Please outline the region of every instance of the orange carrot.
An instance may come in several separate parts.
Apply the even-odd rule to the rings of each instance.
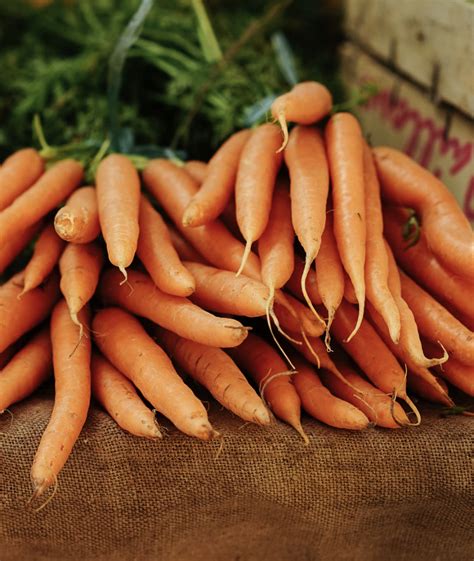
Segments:
[[[4,367],[10,360],[21,346],[18,341],[11,345],[2,352],[0,354],[0,370],[4,368]]]
[[[299,333],[302,329],[308,336],[315,337],[319,337],[324,331],[324,326],[305,305],[287,293],[282,292],[277,293],[277,297],[274,307],[275,313],[280,322],[281,326],[286,330]]]
[[[77,327],[72,321],[65,301],[61,300],[54,309],[51,320],[51,336],[55,383],[55,392],[54,405],[50,420],[42,437],[31,468],[31,477],[34,487],[34,497],[40,496],[48,487],[57,481],[57,475],[66,462],[86,420],[90,401],[90,368],[91,346],[90,339],[84,338],[77,344]],[[84,307],[79,316],[80,323],[88,327],[90,314],[88,309]]]
[[[171,420],[178,429],[186,434],[205,440],[210,440],[218,436],[208,421],[206,409],[176,372],[170,360],[163,350],[151,339],[137,319],[119,308],[106,308],[96,314],[93,321],[93,327],[96,343],[102,352],[114,366],[130,379],[155,409]]]
[[[239,345],[247,335],[247,330],[241,323],[233,319],[216,317],[190,302],[188,299],[167,294],[159,290],[148,276],[135,271],[130,271],[128,286],[121,286],[119,276],[115,270],[108,270],[102,276],[99,292],[104,302],[109,305],[118,305],[133,313],[146,318],[183,337],[209,346],[224,347]]]
[[[237,276],[243,271],[253,242],[259,239],[265,230],[269,219],[276,178],[282,162],[282,156],[276,152],[279,144],[279,129],[274,125],[268,123],[255,128],[245,144],[241,154],[235,186],[236,215],[239,228],[246,243],[245,250]]]
[[[198,190],[198,185],[185,171],[169,161],[159,159],[150,161],[143,173],[143,177],[146,187],[154,196],[172,220],[180,232],[209,263],[218,268],[233,271],[237,271],[241,262],[245,247],[229,233],[222,223],[216,220],[195,228],[185,228],[181,221],[183,213],[192,197]],[[260,264],[256,255],[250,254],[246,267],[242,272],[251,278],[260,279]],[[173,184],[173,189],[168,188]]]
[[[173,245],[180,259],[183,260],[197,262],[204,262],[204,259],[197,251],[178,231],[173,225],[167,224],[168,231]]]
[[[282,130],[284,139],[280,150],[284,149],[288,141],[288,129],[287,122],[294,122],[303,125],[308,125],[316,123],[330,112],[332,105],[332,96],[328,89],[323,85],[317,82],[311,81],[298,83],[293,87],[291,91],[276,98],[272,105],[271,110],[273,118],[279,122]]]
[[[353,285],[346,271],[344,271],[344,299],[352,304],[358,304],[357,299]]]
[[[23,230],[20,230],[14,234],[13,238],[9,242],[2,246],[0,246],[0,274],[2,274],[5,270],[32,240],[38,231],[41,224],[35,224]]]
[[[424,378],[417,375],[410,371],[409,371],[407,379],[407,385],[414,393],[423,399],[434,403],[438,403],[452,408],[455,404],[449,396],[447,386],[442,378],[434,377],[436,385],[429,382]]]
[[[0,323],[0,353],[17,340],[24,334],[47,318],[59,296],[58,276],[54,274],[41,286],[27,293],[20,298],[18,296],[22,293],[24,272],[20,272],[13,276],[10,280],[0,287],[0,308],[2,312]]]
[[[125,269],[130,266],[136,253],[139,231],[140,180],[137,172],[131,161],[125,156],[118,154],[111,154],[101,161],[98,167],[96,177],[97,200],[101,230],[106,243],[109,260],[113,265],[117,266],[126,279],[127,274]]]
[[[223,143],[208,163],[205,177],[199,190],[192,198],[184,212],[182,222],[184,226],[196,227],[216,219],[224,210],[233,193],[237,172],[242,151],[251,134],[251,130],[243,130],[236,133]]]
[[[42,174],[44,170],[44,163],[37,151],[31,148],[28,148],[17,151],[6,159],[0,169],[0,211],[4,210],[19,196],[36,182]]]
[[[457,203],[454,196],[441,181],[406,155],[394,149],[386,147],[378,147],[373,150],[378,173],[382,184],[382,196],[388,201],[396,205],[415,209],[419,215],[422,223],[421,234],[430,249],[447,268],[473,282],[474,278],[474,269],[472,259],[474,248],[474,237],[468,220]]]
[[[138,395],[132,383],[101,355],[93,352],[91,363],[91,384],[92,394],[122,429],[136,436],[150,438],[161,438],[161,434],[155,421],[155,415],[143,402]]]
[[[54,220],[54,227],[59,237],[66,241],[74,243],[88,243],[96,239],[100,233],[100,229],[96,190],[92,187],[83,187],[76,190],[69,198],[65,205],[57,213]]]
[[[2,412],[12,404],[22,400],[32,394],[49,376],[52,370],[52,361],[50,337],[48,328],[43,328],[40,332],[35,335],[9,362],[1,371],[0,380],[0,413]]]
[[[208,169],[208,165],[204,162],[197,160],[190,160],[185,163],[183,167],[186,171],[193,179],[195,181],[199,184],[203,183],[206,177]]]
[[[64,160],[50,167],[38,180],[35,184],[22,194],[8,207],[0,213],[0,247],[8,242],[17,234],[19,222],[22,229],[26,229],[36,223],[44,216],[53,209],[79,185],[83,176],[83,168],[81,164],[73,160]]]
[[[33,254],[24,271],[24,284],[22,294],[23,294],[39,286],[52,271],[58,262],[60,256],[65,246],[65,242],[57,235],[52,224],[49,224],[43,229],[36,242],[34,249]]]
[[[266,425],[270,423],[270,417],[264,404],[236,365],[228,355],[220,349],[203,345],[180,337],[169,331],[158,328],[154,330],[160,343],[177,366],[205,387],[214,397],[220,403],[229,410],[246,421]]]
[[[139,217],[140,231],[137,252],[138,256],[157,286],[164,292],[178,296],[186,297],[194,292],[195,284],[193,277],[182,263],[172,243],[168,229],[160,214],[155,210],[147,199],[142,196],[140,204],[140,212]]]
[[[302,290],[301,283],[301,279],[304,269],[304,261],[297,255],[295,255],[294,271],[286,285],[287,290],[300,300],[305,300]],[[318,291],[317,284],[316,275],[314,271],[310,270],[307,277],[306,284],[306,289],[309,297],[314,305],[318,305],[322,303],[321,297]]]
[[[353,284],[359,307],[355,326],[348,336],[349,342],[359,329],[363,319],[365,304],[365,284],[364,271],[366,255],[366,220],[364,188],[363,139],[359,123],[350,113],[339,113],[332,116],[326,128],[326,139],[332,185],[332,193],[334,209],[334,232],[341,261]]]

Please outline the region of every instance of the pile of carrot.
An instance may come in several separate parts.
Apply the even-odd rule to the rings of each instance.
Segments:
[[[9,276],[0,287],[0,412],[30,395],[54,373],[55,393],[52,416],[39,444],[31,471],[35,498],[54,485],[86,421],[93,396],[125,432],[156,440],[162,436],[156,412],[170,420],[180,431],[205,441],[220,437],[189,379],[206,388],[219,403],[245,421],[269,426],[276,417],[292,426],[308,441],[301,419],[302,409],[321,422],[336,428],[361,430],[373,425],[394,429],[420,423],[421,417],[412,394],[452,408],[451,386],[474,396],[474,300],[468,296],[474,279],[473,234],[455,199],[439,180],[402,153],[388,147],[369,148],[356,118],[350,113],[332,113],[332,95],[323,85],[306,81],[276,100],[272,108],[274,121],[235,133],[219,148],[209,162],[150,160],[141,174],[126,155],[108,154],[97,166],[94,185],[85,186],[83,165],[70,159],[48,166],[33,148],[16,151],[0,166],[0,274],[34,241],[34,250],[24,269]]]

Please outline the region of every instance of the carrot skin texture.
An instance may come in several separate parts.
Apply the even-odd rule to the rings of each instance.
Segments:
[[[0,169],[0,212],[15,202],[13,201],[37,181],[44,171],[44,163],[38,152],[31,148],[26,148],[18,151],[7,158],[3,163]]]
[[[409,371],[407,379],[407,384],[410,390],[423,399],[434,403],[438,403],[448,407],[452,407],[455,405],[448,394],[447,388],[443,387],[445,384],[443,379],[435,377],[436,383],[442,390],[442,392],[423,378]]]
[[[2,274],[5,270],[25,248],[34,237],[39,228],[39,225],[35,224],[25,229],[16,232],[12,240],[8,243],[0,247],[0,274]]]
[[[120,285],[121,277],[119,271],[109,270],[103,274],[99,287],[99,292],[104,303],[108,305],[117,305],[135,314],[146,318],[183,337],[209,346],[224,347],[239,345],[247,335],[247,331],[240,322],[233,319],[217,317],[195,305],[188,299],[167,294],[159,290],[148,276],[133,270],[129,272],[128,285]]]
[[[74,243],[88,243],[96,239],[100,233],[100,228],[96,190],[92,187],[86,186],[78,189],[71,195],[65,205],[56,214],[54,220],[54,227],[59,237],[66,241]]]
[[[137,319],[126,312],[117,308],[106,308],[96,314],[93,321],[93,328],[97,345],[105,356],[115,367],[129,378],[154,408],[170,419],[177,428],[186,434],[208,441],[218,435],[211,427],[204,406],[176,372],[168,356],[151,338],[145,331]]]
[[[171,241],[179,257],[183,261],[189,261],[203,263],[207,261],[197,251],[181,234],[174,226],[167,224],[167,226]]]
[[[199,184],[203,183],[206,177],[208,169],[208,164],[205,162],[197,160],[190,160],[185,162],[183,168],[192,178],[195,181]]]

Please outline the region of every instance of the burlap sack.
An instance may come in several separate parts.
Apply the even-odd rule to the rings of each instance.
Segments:
[[[5,435],[0,435],[0,561],[417,561],[471,561],[474,557],[472,526],[472,491],[471,484],[472,420],[462,417],[440,419],[437,413],[425,411],[423,424],[420,428],[394,431],[370,429],[360,434],[333,430],[305,418],[310,444],[306,447],[294,431],[280,423],[268,429],[247,425],[212,404],[209,416],[225,436],[223,448],[218,456],[219,443],[201,443],[172,430],[162,442],[150,442],[123,434],[106,414],[94,406],[85,429],[71,457],[61,474],[56,498],[38,514],[24,507],[31,493],[28,471],[52,406],[51,399],[36,398],[13,408],[14,422]]]

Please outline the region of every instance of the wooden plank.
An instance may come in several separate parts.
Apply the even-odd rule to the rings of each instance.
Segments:
[[[434,101],[440,100],[453,105],[470,116],[474,116],[474,4],[465,0],[344,0],[345,16],[345,27],[349,37],[422,86],[429,90]]]
[[[341,49],[342,73],[344,82],[348,89],[358,88],[363,84],[368,82],[378,85],[379,92],[364,106],[356,110],[364,130],[374,145],[382,144],[392,146],[404,151],[439,177],[449,187],[470,220],[474,222],[474,162],[473,153],[474,125],[473,121],[454,109],[433,104],[422,90],[379,63],[354,44],[346,43]]]

